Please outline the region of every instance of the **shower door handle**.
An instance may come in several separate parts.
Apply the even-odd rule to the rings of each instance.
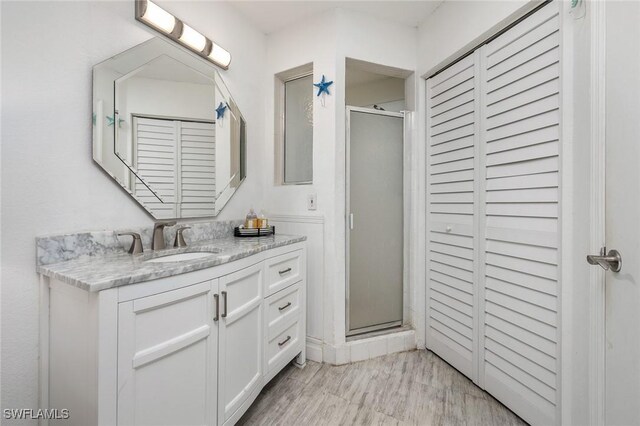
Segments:
[[[353,230],[354,228],[354,217],[353,213],[350,213],[349,216],[349,226],[350,230]]]
[[[607,254],[606,248],[602,247],[600,255],[587,255],[587,262],[592,265],[598,265],[605,270],[611,269],[611,271],[616,272],[620,272],[622,264],[622,259],[620,253],[616,250],[610,250]]]

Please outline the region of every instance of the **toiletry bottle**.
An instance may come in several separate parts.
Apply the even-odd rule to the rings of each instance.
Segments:
[[[264,210],[261,210],[260,214],[258,217],[258,227],[262,229],[264,229],[268,228],[268,220],[266,216],[266,214]]]
[[[251,229],[255,229],[258,225],[258,223],[257,216],[253,208],[251,208],[245,219],[245,228]]]

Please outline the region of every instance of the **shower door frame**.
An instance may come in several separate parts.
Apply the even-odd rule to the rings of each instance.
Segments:
[[[347,338],[353,336],[376,332],[403,326],[407,323],[409,302],[407,293],[408,277],[408,249],[409,237],[407,228],[410,196],[406,162],[408,150],[407,143],[407,115],[405,111],[399,112],[386,111],[363,107],[346,106],[345,168],[345,334]],[[351,112],[355,112],[399,118],[403,120],[402,140],[403,150],[402,176],[403,182],[403,213],[402,217],[403,227],[402,261],[403,265],[402,278],[402,320],[390,322],[350,330],[350,248],[351,214],[350,196],[351,186],[350,178],[351,166]]]

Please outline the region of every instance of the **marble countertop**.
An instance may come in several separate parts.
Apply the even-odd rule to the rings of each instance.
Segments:
[[[167,277],[212,267],[230,262],[267,250],[292,244],[306,240],[305,236],[281,235],[268,236],[270,237],[245,238],[228,237],[194,243],[185,248],[171,248],[157,252],[150,251],[137,255],[131,255],[125,252],[107,254],[100,256],[83,257],[58,263],[37,266],[37,272],[44,275],[91,292],[96,292],[105,289]],[[211,252],[213,256],[208,256],[204,258],[174,262],[144,262],[150,259],[185,252]]]

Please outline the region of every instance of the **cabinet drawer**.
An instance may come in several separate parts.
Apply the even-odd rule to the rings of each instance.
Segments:
[[[212,282],[206,282],[138,299],[128,304],[120,304],[121,322],[122,322],[126,311],[127,318],[131,318],[131,327],[129,331],[135,336],[133,340],[136,355],[133,360],[134,366],[139,363],[142,359],[146,359],[156,352],[163,353],[174,343],[190,340],[186,337],[197,335],[208,334],[212,315],[211,310],[212,306],[211,297]]]
[[[269,335],[279,332],[284,324],[288,323],[291,318],[299,316],[302,294],[301,282],[299,282],[277,293],[272,295],[266,299],[267,305],[266,312]]]
[[[259,263],[220,278],[220,314],[222,318],[228,317],[228,321],[234,321],[237,316],[254,305],[262,302],[263,278],[263,271],[262,264]]]
[[[292,319],[282,332],[273,336],[269,332],[269,340],[267,346],[267,371],[270,372],[275,365],[286,359],[292,359],[300,350],[301,333],[302,333],[300,320],[299,322],[300,315]]]
[[[296,251],[266,260],[266,282],[267,286],[266,291],[267,296],[285,288],[301,279],[302,269],[302,251]]]

